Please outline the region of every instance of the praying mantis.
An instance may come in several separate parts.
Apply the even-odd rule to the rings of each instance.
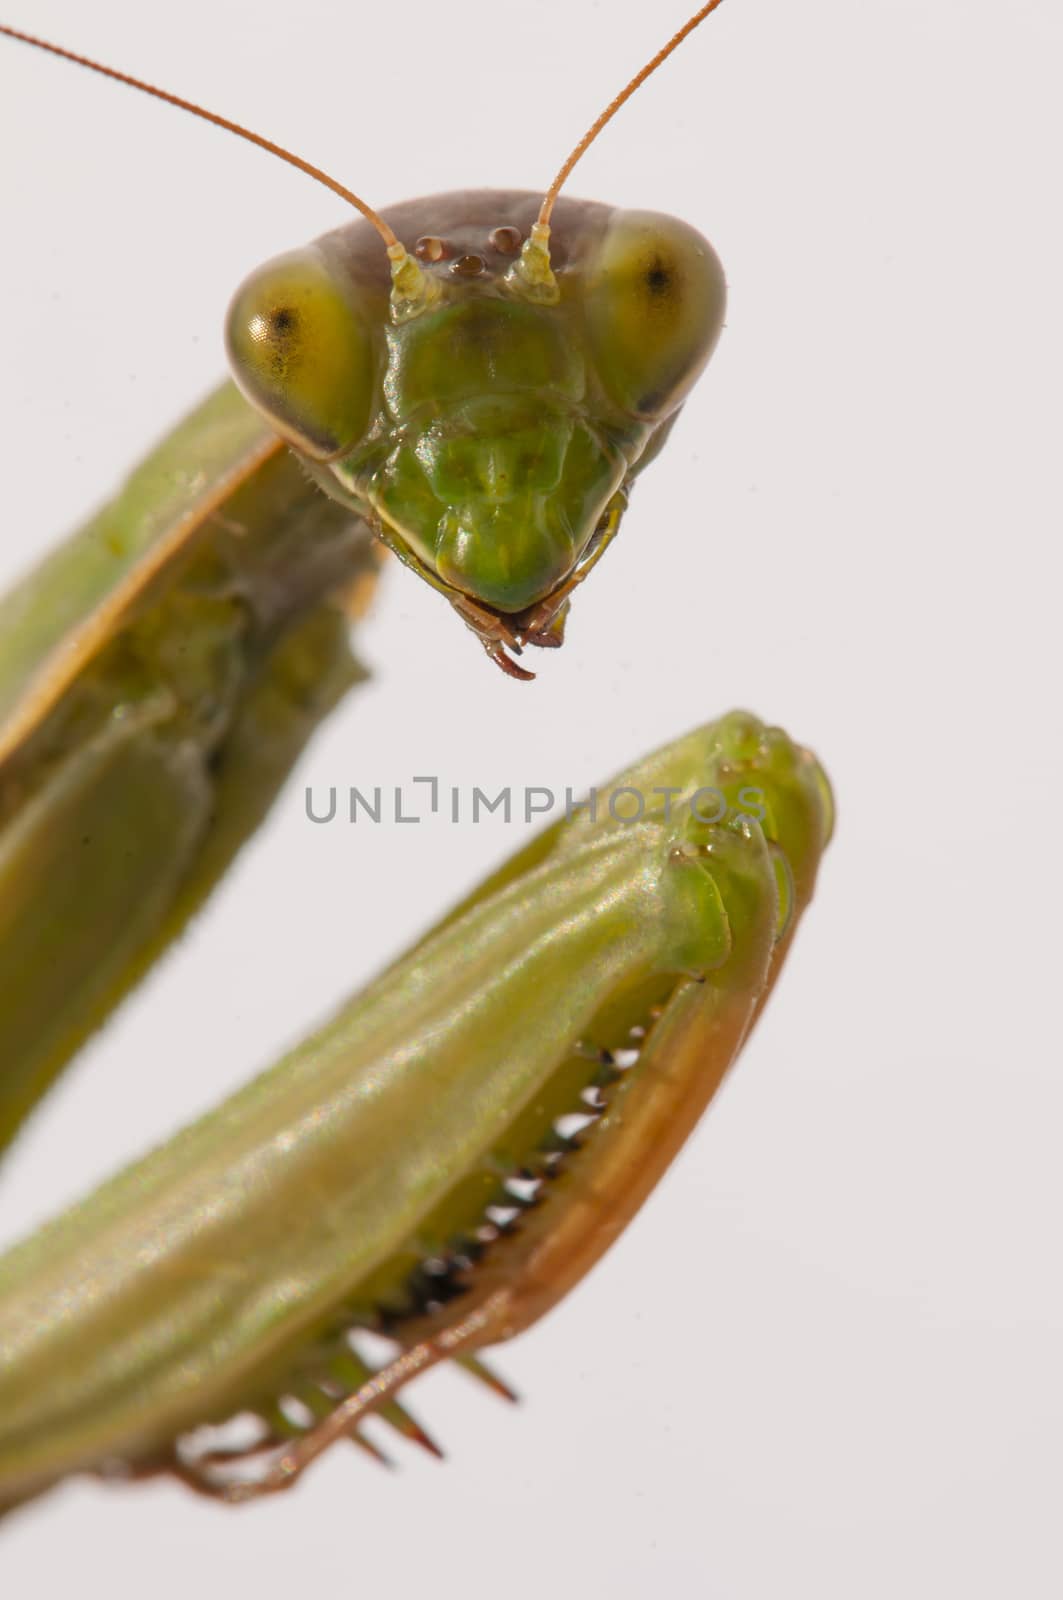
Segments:
[[[598,800],[526,847],[359,997],[261,1079],[0,1260],[0,1504],[19,1504],[72,1472],[168,1473],[207,1496],[237,1502],[289,1487],[312,1461],[374,1410],[425,1443],[396,1395],[415,1374],[451,1358],[484,1373],[478,1352],[532,1324],[587,1272],[634,1214],[692,1127],[755,1023],[811,896],[834,811],[819,763],[779,731],[738,712],[664,748],[611,781]],[[227,338],[238,385],[211,396],[135,475],[115,503],[9,596],[0,617],[0,777],[6,834],[0,953],[0,1138],[9,1139],[72,1054],[186,923],[260,819],[315,727],[354,679],[344,610],[361,612],[375,582],[377,540],[446,599],[498,669],[524,680],[523,649],[560,646],[571,600],[620,529],[632,480],[657,455],[714,346],[723,319],[723,272],[702,236],[673,218],[571,200],[560,192],[577,158],[635,88],[720,2],[697,12],[598,119],[546,193],[459,192],[378,212],[329,178],[363,219],[254,273],[233,300]],[[358,1331],[384,1332],[397,1353],[373,1371],[358,1351]],[[250,1440],[197,1442],[197,1427],[253,1418]]]

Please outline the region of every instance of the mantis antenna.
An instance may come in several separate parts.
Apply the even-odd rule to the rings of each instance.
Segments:
[[[152,84],[28,33],[0,23],[0,34],[68,61],[137,90],[215,125],[255,145],[313,178],[356,209],[371,223],[381,238],[393,262],[393,271],[402,266],[407,254],[388,224],[360,197],[321,169],[271,140],[219,114]]]
[[[521,255],[520,276],[528,287],[539,291],[538,297],[548,300],[556,299],[556,287],[550,265],[549,251],[550,219],[557,196],[579,160],[616,113],[636,91],[679,46],[695,28],[721,4],[723,0],[707,0],[609,103],[569,154],[546,193]]]
[[[399,306],[404,315],[419,309],[432,298],[427,280],[387,224],[364,200],[323,170],[267,138],[219,114],[147,82],[28,33],[0,23],[0,34],[81,66],[201,118],[253,144],[310,176],[358,210],[376,229],[388,252]],[[558,298],[549,255],[550,221],[555,200],[578,161],[619,109],[701,22],[716,9],[722,0],[707,0],[617,95],[601,113],[569,155],[547,191],[515,269],[525,288],[546,302]]]

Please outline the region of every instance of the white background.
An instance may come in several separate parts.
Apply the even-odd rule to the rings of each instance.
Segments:
[[[816,748],[836,781],[841,825],[785,979],[757,1038],[706,1123],[622,1243],[567,1303],[499,1360],[528,1401],[515,1413],[453,1373],[420,1384],[415,1408],[450,1451],[443,1467],[398,1444],[401,1471],[389,1475],[339,1448],[290,1496],[233,1515],[164,1484],[123,1491],[74,1482],[3,1525],[0,1564],[7,1594],[292,1595],[721,1597],[1057,1597],[1063,1588],[1060,1213],[1059,581],[1063,238],[1059,203],[1063,19],[1055,0],[730,0],[622,115],[580,168],[571,192],[681,213],[715,241],[731,281],[730,318],[715,360],[662,457],[639,486],[621,538],[575,604],[568,644],[527,688],[503,680],[430,591],[394,570],[361,647],[376,676],[323,734],[230,885],[34,1122],[0,1181],[2,1236],[12,1238],[273,1057],[516,843],[517,827],[314,828],[303,819],[302,784],[389,783],[434,770],[448,783],[583,785],[733,704],[747,704]],[[345,219],[325,192],[235,141],[75,70],[0,42],[3,579],[93,506],[220,373],[223,306],[245,269]],[[6,0],[4,17],[166,84],[290,143],[381,203],[466,184],[543,185],[600,106],[683,18],[683,0],[459,0],[449,5],[203,0],[156,8],[126,0]]]

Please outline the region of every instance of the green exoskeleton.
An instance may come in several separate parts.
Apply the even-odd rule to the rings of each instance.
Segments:
[[[347,627],[372,590],[380,541],[442,593],[507,673],[528,677],[512,658],[527,644],[559,645],[571,594],[615,535],[633,479],[661,447],[720,330],[724,289],[717,258],[699,234],[675,219],[557,197],[575,158],[635,87],[719,1],[710,0],[596,122],[547,194],[459,192],[376,212],[329,179],[365,218],[257,272],[234,298],[227,333],[236,379],[189,416],[104,509],[0,602],[0,1146],[8,1140],[66,1062],[188,919],[261,819],[315,726],[360,674]],[[173,1472],[204,1492],[235,1498],[282,1487],[371,1408],[420,1436],[394,1395],[421,1368],[513,1336],[556,1302],[620,1232],[675,1154],[750,1031],[808,901],[831,823],[829,789],[815,761],[781,734],[737,713],[644,761],[599,796],[598,806],[537,839],[320,1032],[244,1091],[0,1261],[0,1505],[19,1502],[73,1471]],[[244,1413],[256,1419],[251,1441],[203,1443],[196,1429]],[[371,1374],[356,1341],[369,1328],[394,1340],[395,1360]]]
[[[635,1213],[693,1126],[756,1021],[810,896],[833,816],[828,785],[816,761],[780,732],[738,712],[658,752],[598,792],[595,807],[553,827],[480,888],[430,936],[275,1068],[0,1260],[0,1502],[23,1499],[73,1470],[170,1471],[201,1491],[237,1499],[287,1486],[313,1458],[375,1408],[418,1433],[393,1397],[412,1376],[441,1359],[468,1357],[534,1323],[590,1268]],[[192,1432],[239,1413],[256,1418],[255,1435],[235,1448],[214,1448]],[[357,1332],[369,1328],[396,1341],[395,1360],[371,1374],[358,1351]],[[591,1122],[582,1136],[565,1121]]]
[[[236,377],[255,409],[228,383],[182,423],[115,499],[0,603],[0,1148],[72,1053],[185,922],[257,823],[315,725],[358,675],[338,604],[365,599],[381,539],[447,597],[510,675],[527,676],[508,653],[526,642],[559,645],[570,596],[615,533],[632,479],[660,447],[720,330],[724,284],[714,252],[694,230],[672,218],[556,197],[576,158],[629,94],[719,2],[710,0],[613,102],[565,164],[544,200],[514,192],[457,192],[375,213],[348,190],[288,154],[363,211],[363,219],[257,272],[235,295],[227,331]]]
[[[513,677],[531,677],[512,659],[525,645],[560,646],[571,592],[589,573],[617,531],[633,479],[660,450],[687,394],[711,355],[723,321],[725,294],[721,265],[708,242],[688,224],[664,215],[560,198],[559,190],[586,147],[646,76],[721,2],[709,0],[617,97],[565,163],[545,197],[513,191],[456,191],[377,212],[344,186],[259,136],[162,91],[5,26],[0,32],[61,55],[219,123],[317,177],[360,211],[361,220],[264,266],[239,290],[228,312],[228,351],[238,387],[326,491],[448,599],[499,666]]]
[[[570,596],[617,532],[631,483],[662,446],[686,394],[708,359],[722,324],[723,274],[710,245],[688,225],[665,216],[561,198],[554,209],[549,260],[535,241],[539,196],[508,191],[461,191],[397,207],[383,216],[398,237],[412,240],[423,266],[406,259],[392,286],[379,240],[367,222],[356,223],[259,270],[238,293],[230,312],[228,336],[234,371],[244,393],[288,440],[329,494],[359,514],[404,562],[444,594],[504,670],[525,677],[505,648],[560,645]]]

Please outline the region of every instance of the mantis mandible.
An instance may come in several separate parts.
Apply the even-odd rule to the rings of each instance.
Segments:
[[[376,212],[344,186],[250,131],[80,56],[72,60],[218,122],[316,176],[358,209],[362,220],[255,272],[232,301],[227,338],[237,384],[212,395],[138,471],[113,503],[16,588],[0,609],[0,1137],[8,1140],[67,1060],[181,928],[258,822],[315,726],[355,678],[346,625],[371,592],[378,539],[449,602],[499,668],[518,679],[523,648],[560,646],[571,597],[617,534],[632,480],[659,451],[715,343],[723,317],[723,272],[706,240],[677,219],[572,200],[558,194],[579,156],[624,101],[720,0],[697,12],[598,118],[543,197],[506,191],[459,192]],[[444,1359],[465,1359],[534,1323],[589,1269],[634,1213],[687,1135],[756,1021],[809,897],[832,823],[830,792],[818,763],[781,733],[737,712],[650,757],[605,788],[598,805],[535,840],[387,973],[264,1077],[8,1255],[0,1265],[0,1503],[16,1503],[76,1470],[168,1471],[201,1492],[235,1501],[282,1488],[372,1409],[425,1442],[395,1396],[414,1374]],[[196,1445],[194,1430],[243,1413],[257,1422],[250,1443]],[[365,1328],[393,1339],[395,1359],[373,1373],[356,1345]],[[565,1130],[573,1112],[594,1122],[583,1138]]]

